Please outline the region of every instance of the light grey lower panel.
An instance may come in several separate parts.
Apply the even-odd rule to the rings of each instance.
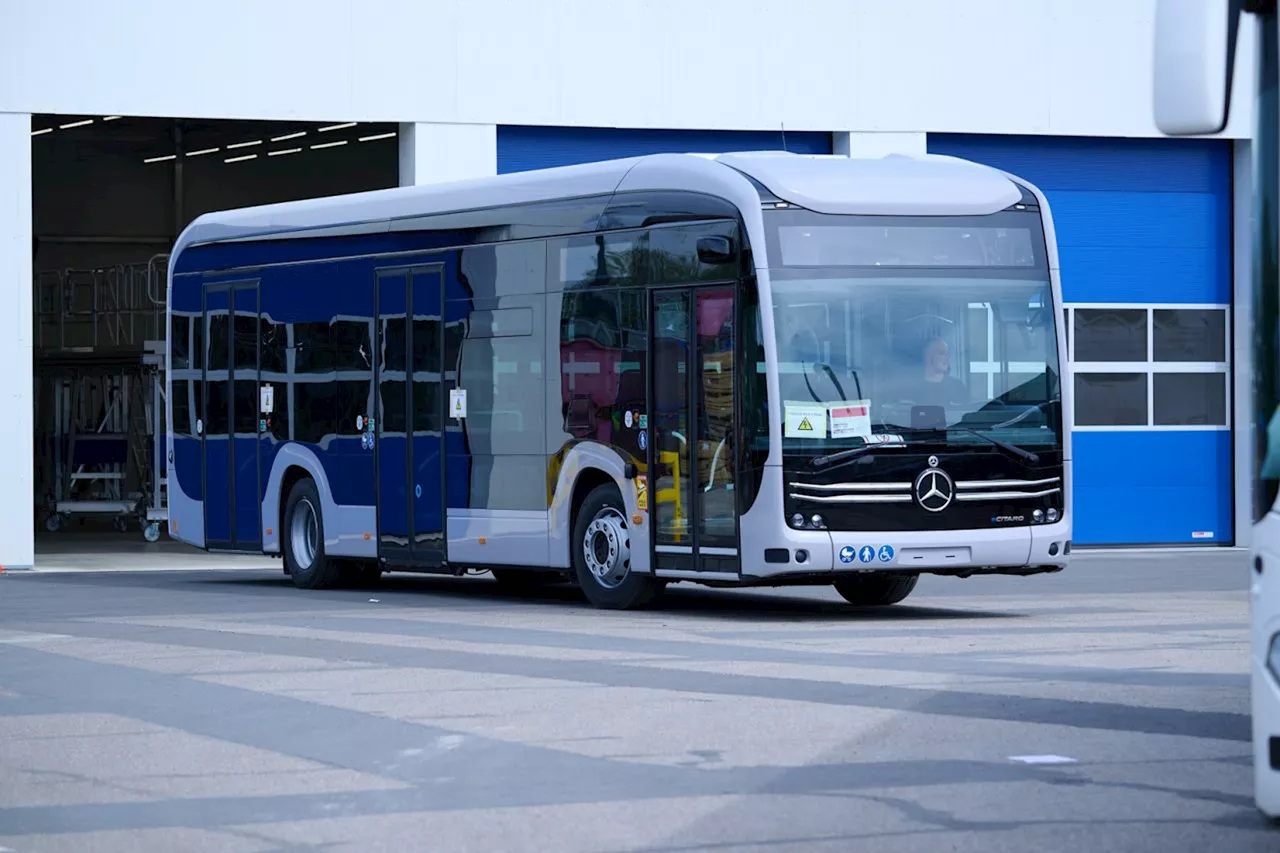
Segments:
[[[470,455],[450,454],[447,461],[451,473],[465,470],[470,491],[465,502],[475,510],[531,512],[546,509],[548,500],[546,479],[547,459],[545,455]]]
[[[334,505],[324,517],[326,546],[326,551],[329,555],[372,559],[377,557],[376,522],[376,511],[375,507],[352,505]]]
[[[204,548],[204,509],[202,501],[188,496],[176,484],[176,474],[171,467],[169,477],[172,484],[168,497],[169,519],[169,531],[171,538],[198,548]]]
[[[447,517],[448,545],[448,559],[451,565],[462,567],[492,565],[548,566],[548,513],[543,511],[489,510],[467,510],[449,509]]]

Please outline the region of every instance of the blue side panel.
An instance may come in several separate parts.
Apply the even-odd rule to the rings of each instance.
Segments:
[[[1229,142],[1218,140],[1117,139],[950,135],[929,135],[929,152],[957,156],[1003,169],[1030,181],[1046,193],[1057,225],[1064,295],[1066,302],[1228,303],[1231,290],[1231,151]]]
[[[205,511],[205,542],[225,544],[231,542],[231,488],[229,475],[230,467],[230,444],[226,434],[214,438],[208,436],[203,443],[204,450],[205,484],[203,496]]]
[[[1084,432],[1075,434],[1074,491],[1075,541],[1081,544],[1229,543],[1232,536],[1231,473],[1231,434],[1226,430],[1195,432]],[[1212,538],[1193,537],[1196,532],[1212,533]]]
[[[498,173],[516,172],[662,153],[714,153],[784,149],[784,134],[780,131],[736,131],[500,126],[497,135]],[[810,132],[786,132],[785,149],[796,153],[811,154],[831,154],[832,140],[830,133]]]

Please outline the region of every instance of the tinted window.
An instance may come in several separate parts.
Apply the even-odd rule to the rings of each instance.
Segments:
[[[220,371],[227,370],[229,365],[229,318],[224,309],[223,313],[213,314],[207,318],[209,330],[208,361],[208,371]]]
[[[1079,308],[1075,310],[1074,345],[1073,360],[1080,362],[1144,362],[1148,361],[1147,340],[1147,311],[1143,309],[1089,309]]]
[[[179,370],[188,368],[190,363],[189,354],[189,341],[191,322],[191,317],[175,313],[171,315],[170,339],[172,368]]]
[[[241,436],[251,436],[257,433],[259,410],[258,383],[255,379],[238,379],[234,382],[235,390],[235,407],[234,411],[235,427],[234,432]]]
[[[260,338],[259,353],[261,370],[265,373],[284,373],[287,369],[287,359],[288,341],[287,328],[285,324],[273,322],[270,318],[263,316],[260,321]]]
[[[645,295],[643,291],[598,290],[589,292],[564,294],[561,307],[560,340],[560,389],[564,432],[582,439],[592,439],[613,445],[638,458],[643,458],[635,426],[637,414],[646,414],[645,364],[646,341]],[[626,425],[626,412],[632,413],[632,427]]]
[[[516,294],[542,293],[546,290],[547,246],[546,241],[529,241],[464,249],[461,254],[461,272],[464,286],[474,298],[481,300]]]
[[[468,319],[469,330],[460,350],[460,373],[458,385],[467,391],[467,416],[464,422],[469,448],[477,455],[541,454],[545,420],[544,377],[544,339],[541,333],[541,304],[534,305],[473,312]],[[498,337],[492,333],[495,326],[504,328],[506,333]],[[538,487],[545,492],[545,483],[539,481]]]
[[[203,317],[192,318],[192,351],[191,368],[195,370],[202,370],[205,363],[205,321]]]
[[[381,371],[406,371],[406,365],[407,329],[405,316],[382,318],[381,359]]]
[[[645,283],[647,276],[646,253],[647,237],[644,232],[633,231],[603,234],[552,241],[549,262],[553,270],[554,279],[564,289],[629,286]]]
[[[1148,424],[1147,397],[1147,373],[1085,373],[1074,375],[1075,399],[1075,423],[1080,426],[1101,426],[1144,425]]]
[[[207,397],[205,425],[205,435],[209,437],[222,436],[227,435],[229,424],[230,406],[229,381],[206,381],[205,386]]]
[[[673,283],[691,282],[701,280],[730,280],[736,276],[738,268],[736,259],[722,264],[708,264],[698,260],[697,243],[700,238],[708,236],[730,237],[735,254],[741,249],[734,223],[708,223],[695,225],[662,227],[651,230],[649,236],[649,256],[651,281]]]
[[[1223,362],[1227,361],[1226,348],[1226,309],[1156,309],[1153,313],[1153,347],[1155,360],[1166,362]]]
[[[171,427],[175,435],[195,435],[191,414],[190,394],[191,382],[187,380],[173,380],[171,384],[173,421]]]
[[[317,444],[330,432],[336,409],[336,392],[335,383],[326,381],[318,382],[297,382],[293,385],[294,401],[294,439],[301,442]]]
[[[1153,396],[1154,422],[1160,425],[1201,425],[1226,426],[1226,373],[1156,373],[1153,378]]]

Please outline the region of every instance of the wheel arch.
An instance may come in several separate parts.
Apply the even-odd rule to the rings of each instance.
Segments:
[[[576,443],[566,450],[560,467],[548,517],[549,529],[549,563],[552,568],[571,569],[571,538],[579,509],[588,494],[600,485],[611,484],[617,489],[622,499],[624,512],[628,516],[633,544],[632,570],[641,573],[651,573],[649,530],[649,512],[640,510],[637,495],[637,484],[625,475],[627,463],[615,448],[593,441]],[[633,462],[643,474],[643,465]]]

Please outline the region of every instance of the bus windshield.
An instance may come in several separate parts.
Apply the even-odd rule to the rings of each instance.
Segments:
[[[971,270],[903,276],[856,274],[844,268],[771,271],[779,385],[783,414],[784,448],[792,453],[856,446],[873,434],[918,435],[925,431],[936,441],[944,428],[947,443],[990,444],[977,432],[1019,447],[1058,448],[1062,442],[1058,347],[1048,278],[996,278]],[[826,408],[829,419],[820,427],[811,415],[806,429],[800,428],[805,415]]]

